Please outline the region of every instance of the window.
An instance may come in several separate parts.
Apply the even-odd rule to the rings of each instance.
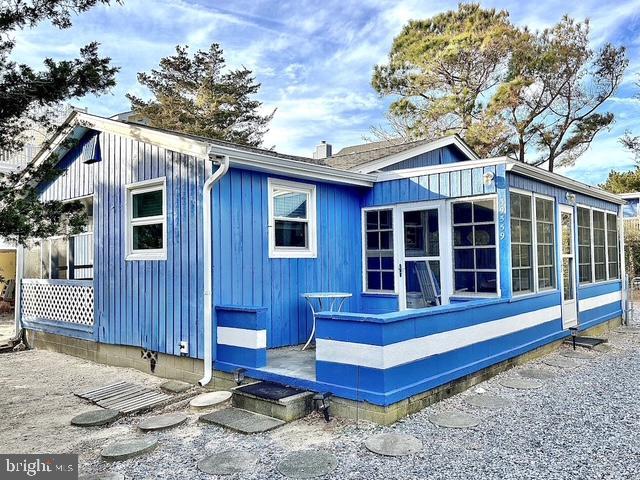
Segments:
[[[607,220],[607,238],[608,260],[608,279],[616,279],[620,278],[619,263],[618,224],[616,215],[608,212],[606,216]]]
[[[556,283],[555,264],[555,245],[554,204],[553,200],[535,197],[536,238],[536,245],[537,253],[536,258],[538,278],[538,289],[542,290],[555,288]]]
[[[578,255],[579,283],[589,283],[593,281],[592,276],[591,239],[591,210],[583,207],[577,207],[578,237]]]
[[[514,293],[519,293],[530,292],[534,290],[533,280],[532,249],[533,245],[531,197],[527,195],[512,192],[510,195],[512,258],[512,288]]]
[[[594,263],[595,281],[602,281],[607,279],[606,264],[606,244],[605,221],[605,212],[593,210],[593,251]]]
[[[315,223],[316,213],[316,199],[315,186],[306,184],[273,179],[269,179],[269,229],[270,257],[283,258],[316,258],[316,227]]]
[[[386,292],[390,293],[395,291],[394,274],[393,226],[393,213],[391,209],[384,209],[380,210],[369,210],[365,212],[365,282],[367,292]]]
[[[166,259],[166,235],[165,178],[136,183],[127,187],[127,260],[161,260]]]
[[[496,233],[495,216],[495,205],[493,199],[486,199],[453,203],[453,243],[454,265],[454,292],[459,293],[497,293]]]

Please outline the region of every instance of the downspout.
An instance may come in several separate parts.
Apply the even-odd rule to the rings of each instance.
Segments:
[[[213,326],[212,303],[212,244],[211,205],[212,201],[211,196],[211,192],[214,185],[220,178],[226,174],[229,168],[229,156],[216,156],[211,147],[209,149],[209,158],[212,162],[220,164],[218,168],[205,182],[203,188],[203,235],[204,301],[204,376],[198,383],[202,386],[206,385],[211,381],[213,372],[212,361],[213,363],[213,344],[212,340]]]

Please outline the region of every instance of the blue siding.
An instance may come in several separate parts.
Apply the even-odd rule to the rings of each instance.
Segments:
[[[313,182],[316,186],[317,208],[318,254],[316,259],[298,258],[294,259],[268,258],[268,174],[232,168],[215,188],[213,196],[214,258],[220,262],[214,269],[214,296],[217,305],[246,305],[267,307],[267,331],[269,348],[301,343],[307,339],[312,327],[311,313],[301,294],[313,291],[344,291],[353,293],[354,297],[345,304],[345,310],[354,311],[359,307],[359,294],[362,290],[361,269],[360,190],[354,188]]]
[[[418,155],[381,169],[383,171],[388,171],[437,165],[448,164],[468,160],[468,159],[456,146],[448,146]]]

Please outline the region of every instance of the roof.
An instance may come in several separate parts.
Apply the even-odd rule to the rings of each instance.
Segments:
[[[478,159],[477,155],[470,148],[457,134],[435,139],[425,139],[406,142],[400,138],[362,144],[345,147],[331,157],[324,159],[327,164],[336,168],[367,172],[390,165],[404,159],[399,157],[406,151],[410,156],[416,155],[454,144],[469,159]],[[383,162],[387,165],[377,164],[380,160],[390,158],[390,162]],[[366,169],[369,165],[372,169]]]

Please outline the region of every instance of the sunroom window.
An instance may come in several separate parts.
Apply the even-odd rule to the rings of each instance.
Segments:
[[[583,207],[577,207],[578,237],[578,249],[579,283],[583,284],[592,282],[592,269],[591,246],[591,210]]]
[[[607,228],[608,262],[608,279],[616,279],[620,278],[618,231],[617,215],[608,213],[606,216],[607,218]]]
[[[366,211],[365,225],[365,272],[366,292],[394,292],[395,288],[394,279],[393,223],[393,213],[391,209]]]
[[[127,260],[161,260],[166,258],[166,229],[165,180],[165,178],[142,182],[127,186]]]
[[[493,199],[472,200],[453,203],[453,243],[454,265],[454,293],[469,294],[497,293],[496,235],[495,216],[495,203]]]
[[[315,186],[301,183],[269,179],[269,225],[270,257],[293,258],[316,257],[316,252],[315,199]]]
[[[595,281],[602,281],[607,279],[606,264],[606,237],[605,216],[604,212],[593,210],[593,248]]]
[[[536,259],[538,274],[538,289],[541,290],[555,288],[556,283],[555,264],[555,248],[554,204],[553,200],[536,197],[535,202],[536,232],[536,242],[537,254]]]
[[[531,197],[529,196],[512,192],[510,195],[512,258],[512,287],[514,293],[532,292],[533,288],[532,248],[533,244],[532,233],[532,220]]]

